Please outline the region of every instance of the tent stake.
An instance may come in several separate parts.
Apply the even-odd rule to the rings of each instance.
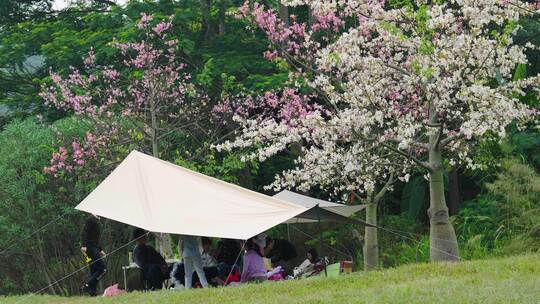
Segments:
[[[320,209],[320,207],[318,203],[316,208],[317,212],[318,224],[319,235],[320,233],[319,244],[319,251],[322,256],[323,256],[323,261],[325,277],[327,277],[327,269],[326,260],[324,256],[325,255],[322,255],[322,250],[323,234],[321,226]]]

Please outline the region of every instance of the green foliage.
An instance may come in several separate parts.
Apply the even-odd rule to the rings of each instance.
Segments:
[[[94,188],[99,180],[97,173],[102,172],[96,167],[89,167],[68,178],[53,179],[43,173],[43,167],[48,166],[51,158],[51,152],[56,150],[60,139],[65,138],[70,140],[83,137],[90,126],[72,118],[57,121],[54,125],[43,124],[33,119],[12,121],[0,134],[0,192],[0,252],[11,245],[10,249],[0,255],[0,294],[19,292],[23,290],[36,290],[46,285],[48,281],[61,277],[81,267],[83,262],[78,249],[80,243],[79,234],[82,222],[86,215],[74,211],[73,207]],[[106,250],[124,243],[127,235],[126,226],[104,221],[104,242]],[[53,290],[67,294],[78,290],[78,283],[85,274],[81,274],[77,279],[64,282]],[[47,228],[28,239],[24,239],[39,228],[51,222]],[[113,264],[108,264],[112,273],[119,271]]]
[[[511,138],[510,143],[511,147],[517,155],[525,160],[529,163],[538,171],[540,171],[540,153],[538,153],[540,146],[540,136],[539,132],[529,131],[516,132]]]
[[[429,205],[428,188],[428,184],[423,176],[413,176],[409,181],[402,190],[401,203],[401,208],[402,212],[404,212],[410,217],[414,219],[420,215],[420,212],[427,210],[427,206]]]
[[[16,23],[30,18],[43,17],[46,13],[51,11],[53,0],[0,0],[0,6],[3,8],[0,12],[0,25]]]
[[[533,238],[540,243],[540,175],[535,172],[531,167],[514,160],[509,160],[504,165],[505,171],[501,172],[495,181],[486,185],[488,190],[500,203],[500,208],[503,213],[505,218],[502,222],[507,228],[505,233],[523,235]]]
[[[216,153],[215,150],[211,150],[206,153],[200,153],[201,158],[194,160],[184,153],[184,155],[177,150],[177,156],[173,162],[178,165],[203,174],[214,177],[227,182],[237,184],[243,182],[248,182],[250,181],[241,180],[240,176],[243,170],[248,168],[248,164],[241,161],[237,156],[232,154],[224,155]],[[206,147],[202,149],[209,149]]]
[[[464,258],[483,258],[491,254],[514,254],[529,251],[537,251],[540,247],[540,177],[531,167],[516,160],[507,160],[503,165],[503,170],[492,183],[485,184],[488,192],[467,203],[456,218],[456,229],[461,241],[465,243]]]
[[[383,266],[388,267],[393,267],[409,263],[425,262],[429,261],[429,242],[426,236],[423,235],[422,225],[409,216],[405,215],[385,215],[379,223],[379,226],[385,227],[388,230],[378,230],[379,236],[380,259]]]
[[[264,38],[245,30],[245,24],[231,16],[223,16],[224,33],[218,33],[217,29],[220,18],[216,9],[219,3],[212,3],[210,24],[203,25],[201,1],[188,0],[180,2],[172,1],[149,2],[145,1],[131,1],[125,6],[112,7],[108,12],[93,9],[93,4],[82,4],[77,9],[81,12],[60,14],[56,18],[46,19],[25,20],[3,28],[0,35],[0,119],[3,115],[3,105],[10,105],[9,115],[4,121],[17,116],[24,117],[33,113],[43,113],[53,121],[64,115],[44,106],[42,100],[38,95],[41,85],[49,82],[48,74],[49,68],[64,74],[72,67],[80,69],[83,65],[83,59],[91,48],[95,50],[97,62],[104,65],[113,65],[122,70],[118,52],[110,43],[115,39],[121,42],[136,40],[137,32],[133,29],[142,12],[155,15],[155,21],[167,19],[172,14],[173,30],[175,38],[179,40],[179,56],[188,63],[187,68],[205,88],[212,97],[220,96],[223,90],[232,90],[228,93],[236,93],[241,89],[252,91],[263,91],[280,87],[287,79],[287,72],[279,72],[276,63],[269,62],[261,56],[267,45]],[[211,30],[208,35],[202,35],[205,26],[209,26]],[[228,8],[234,8],[238,3],[227,2]]]
[[[389,0],[388,3],[389,7],[394,8],[406,8],[408,12],[412,11],[413,10],[415,5],[413,1],[409,0]]]
[[[527,77],[527,69],[525,64],[519,64],[516,69],[514,73],[513,79],[516,81],[523,79]]]
[[[49,182],[41,170],[47,165],[51,156],[51,147],[55,141],[55,130],[31,120],[15,121],[6,128],[0,135],[0,182],[2,186],[0,190],[0,248],[5,248],[13,244],[13,241],[29,234],[39,227],[57,217],[71,208],[72,202],[62,193],[58,193],[55,183]],[[76,221],[72,222],[63,222],[54,226],[56,233],[42,234],[14,246],[2,256],[7,255],[12,259],[13,263],[1,263],[0,280],[7,280],[5,285],[0,285],[0,292],[10,292],[16,290],[31,288],[45,282],[38,278],[44,274],[39,270],[33,274],[25,274],[21,276],[12,275],[16,273],[24,273],[23,269],[31,265],[44,263],[44,258],[53,256],[53,252],[43,253],[43,247],[47,246],[65,251],[70,249],[62,246],[68,242],[75,243],[74,236],[64,232],[75,229]],[[60,125],[58,131],[65,131]],[[27,253],[29,257],[20,253]],[[14,285],[16,289],[9,288]]]

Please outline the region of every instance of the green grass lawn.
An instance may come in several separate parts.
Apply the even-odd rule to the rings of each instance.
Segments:
[[[165,291],[149,293],[133,293],[113,298],[84,298],[78,297],[66,298],[47,296],[34,296],[21,303],[71,303],[76,304],[99,303],[124,304],[153,303],[280,303],[428,303],[540,303],[540,254],[511,257],[509,258],[446,264],[417,264],[365,274],[361,273],[335,278],[321,278],[299,281],[276,282],[238,287],[218,288],[208,290],[176,291]],[[0,303],[15,304],[25,297],[0,297]]]

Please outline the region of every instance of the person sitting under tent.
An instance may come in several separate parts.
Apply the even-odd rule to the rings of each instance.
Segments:
[[[284,268],[286,276],[291,274],[294,266],[293,261],[298,256],[295,248],[293,244],[288,241],[284,239],[272,239],[269,235],[266,239],[265,256],[270,259],[273,267],[280,266]]]
[[[206,277],[209,282],[215,286],[224,285],[224,282],[219,276],[217,265],[217,261],[211,253],[211,248],[212,240],[207,237],[201,237],[202,250],[201,257],[203,269]]]
[[[322,260],[318,255],[317,251],[313,248],[309,248],[307,254],[307,260],[309,260],[311,264],[315,264],[314,265],[322,261]]]
[[[147,233],[144,229],[136,228],[133,234],[133,238],[138,241],[133,251],[133,257],[135,262],[142,270],[144,280],[148,281],[148,286],[150,290],[160,290],[163,286],[163,282],[169,277],[169,269],[165,260],[153,247],[146,245],[147,241]]]
[[[243,268],[241,278],[241,282],[261,282],[267,280],[267,271],[265,267],[263,259],[264,255],[264,250],[266,243],[265,235],[263,234],[258,235],[258,236],[251,238],[246,241],[246,252],[244,256],[243,264]]]
[[[180,237],[181,246],[179,246],[181,249],[184,264],[185,278],[185,288],[189,289],[193,287],[192,286],[193,272],[196,272],[199,278],[199,281],[203,288],[207,288],[209,284],[208,283],[203,269],[202,262],[201,253],[199,247],[199,237],[188,235],[184,235]]]
[[[223,239],[218,242],[218,247],[215,254],[213,255],[217,257],[219,276],[226,281],[233,269],[234,270],[239,270],[240,261],[239,257],[241,253],[241,246],[239,241],[231,239]]]
[[[106,254],[101,248],[100,241],[101,232],[99,222],[99,216],[92,214],[85,223],[82,234],[82,245],[81,250],[86,259],[87,263],[89,264],[90,274],[88,281],[81,287],[81,291],[87,293],[91,296],[97,296],[97,285],[99,281],[105,274],[107,270],[103,259]]]
[[[309,275],[307,276],[315,275],[319,273],[324,270],[324,265],[323,260],[319,257],[317,252],[314,248],[310,248],[307,252],[307,258],[299,266],[294,268],[294,278],[297,278],[303,275]]]

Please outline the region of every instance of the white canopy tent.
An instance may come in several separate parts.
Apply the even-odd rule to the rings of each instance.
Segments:
[[[234,185],[187,169],[133,150],[106,179],[75,208],[87,212],[154,232],[238,239],[247,239],[301,214],[306,218],[321,218],[325,216],[342,219],[340,214],[321,209],[314,213],[315,206],[306,206],[281,200]]]
[[[272,196],[275,198],[305,207],[310,209],[306,212],[288,220],[286,223],[302,223],[317,222],[319,218],[313,216],[314,208],[318,206],[321,210],[320,217],[320,221],[332,221],[345,222],[350,221],[350,217],[356,213],[364,209],[366,205],[347,205],[334,203],[300,194],[288,190],[284,190]]]
[[[239,239],[247,239],[306,211],[305,207],[273,198],[187,169],[133,150],[106,179],[75,208],[87,212],[154,232]]]

